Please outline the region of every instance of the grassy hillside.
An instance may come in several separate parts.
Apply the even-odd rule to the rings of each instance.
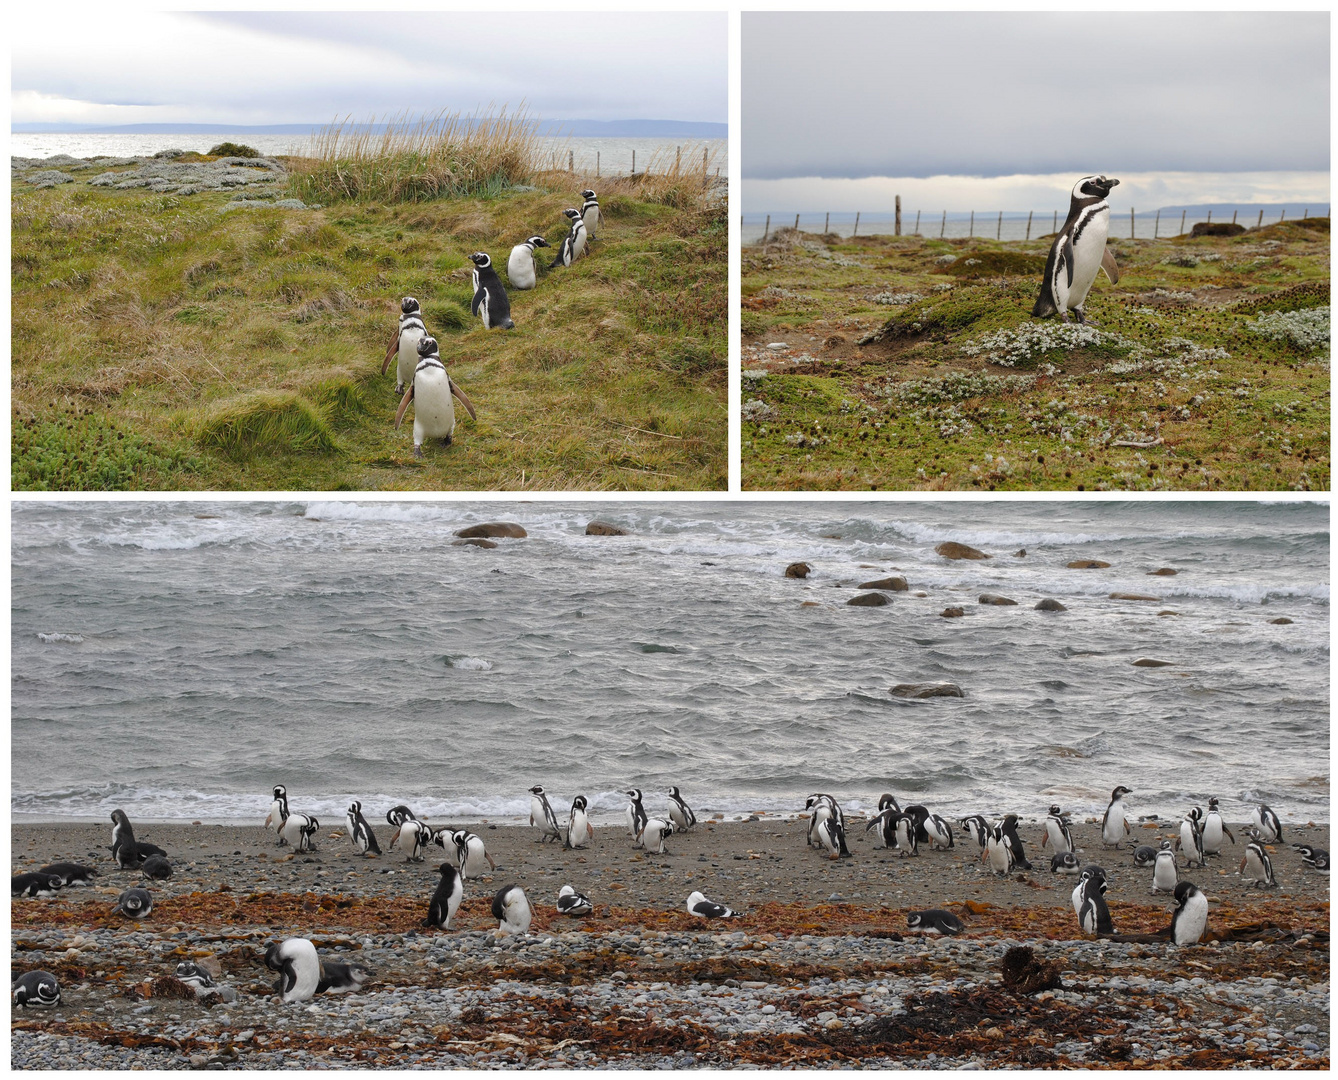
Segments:
[[[1088,490],[1327,490],[1329,486],[1329,222],[1327,218],[1276,225],[1230,237],[1111,241],[1122,275],[1117,286],[1099,276],[1086,306],[1092,329],[1030,318],[1049,243],[879,237],[846,239],[783,231],[743,252],[743,485],[745,489]]]
[[[436,179],[406,196],[390,183],[391,201],[370,181],[321,209],[283,209],[266,203],[239,209],[228,192],[166,195],[69,183],[35,192],[16,182],[12,203],[12,482],[15,489],[585,489],[712,489],[726,486],[727,232],[724,209],[701,196],[702,184],[595,180],[607,224],[588,259],[542,275],[535,291],[510,293],[515,331],[485,331],[471,313],[470,252],[486,249],[503,275],[510,246],[537,232],[558,245],[585,178],[542,172],[517,185],[490,174],[463,195]],[[464,417],[451,448],[429,443],[421,463],[412,457],[411,421],[395,432],[395,368],[379,373],[404,294],[417,296],[448,368],[479,410],[477,424]],[[310,167],[289,177],[289,193],[311,200],[330,188],[329,177]]]

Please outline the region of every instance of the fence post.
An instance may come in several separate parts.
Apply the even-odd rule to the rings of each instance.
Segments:
[[[597,151],[597,167],[596,172],[597,180],[600,176],[600,153],[601,152]]]
[[[1264,211],[1261,207],[1258,218],[1257,225],[1256,227],[1258,228],[1262,226],[1262,220]]]
[[[797,233],[798,229],[800,217],[800,214],[796,214],[794,229]]]
[[[830,232],[829,226],[830,216],[830,212],[827,212],[825,219],[824,226],[824,236]]]
[[[943,214],[941,225],[940,238],[943,238],[945,234],[946,224],[946,209]]]
[[[766,221],[764,227],[764,234],[763,239],[764,243],[769,233],[769,225],[770,217],[769,213],[766,217]]]
[[[1185,218],[1187,211],[1182,209],[1182,219],[1179,232],[1177,235],[1183,235],[1184,232]]]
[[[1052,224],[1052,232],[1057,232],[1057,211],[1054,211],[1053,215]]]
[[[574,172],[574,151],[569,149],[569,172]]]
[[[901,195],[895,195],[895,210],[894,235],[901,236]]]
[[[1237,218],[1238,210],[1233,210],[1232,223],[1234,226],[1237,222]]]
[[[1032,224],[1033,211],[1029,211],[1028,220],[1026,230],[1026,237],[1025,239],[1029,241]]]
[[[631,174],[629,175],[635,176],[636,174],[635,163],[636,153],[634,148],[632,154],[632,161]]]
[[[969,238],[973,238],[974,232],[974,212],[972,209],[971,213],[969,229]]]
[[[676,156],[675,175],[678,175],[681,171],[681,145],[677,147]]]
[[[855,220],[854,227],[852,233],[852,238],[857,235],[858,226],[860,217],[860,212],[858,212]]]
[[[1280,223],[1285,220],[1285,204],[1281,209],[1279,221]]]
[[[1307,218],[1308,218],[1308,208],[1306,208],[1306,209],[1303,213],[1303,220]]]
[[[920,231],[920,219],[921,213],[918,209],[917,214],[915,228],[915,235],[919,235]]]
[[[1160,211],[1158,208],[1154,222],[1154,240],[1158,238],[1159,232],[1159,219]]]
[[[1212,212],[1209,208],[1207,215],[1207,223],[1210,224],[1212,219],[1211,216]]]
[[[1002,215],[1002,211],[999,212],[996,234],[996,240],[1001,240]]]

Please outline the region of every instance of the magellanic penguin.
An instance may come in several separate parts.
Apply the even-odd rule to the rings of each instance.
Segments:
[[[841,851],[844,839],[842,826],[835,817],[829,816],[822,819],[817,830],[818,839],[822,848],[826,850],[831,860],[838,860],[841,856]]]
[[[449,834],[454,845],[458,867],[462,876],[466,880],[482,876],[484,864],[491,870],[496,870],[496,863],[486,849],[485,843],[480,836],[465,830],[458,830]],[[441,837],[436,840],[444,847]]]
[[[50,874],[38,871],[13,876],[11,880],[11,897],[46,898],[55,896],[63,886],[64,882],[60,874]]]
[[[1300,854],[1302,863],[1311,867],[1319,873],[1327,876],[1329,872],[1329,852],[1314,845],[1302,843],[1295,843],[1291,846]]]
[[[580,916],[590,914],[593,910],[593,905],[589,898],[575,890],[573,886],[566,884],[561,887],[556,903],[557,912],[562,915],[573,916]]]
[[[836,833],[839,843],[839,853],[841,857],[851,857],[846,845],[846,833],[842,808],[833,796],[823,793],[815,793],[806,799],[806,809],[811,813],[808,832],[808,842],[814,846],[823,847],[825,843],[820,839],[818,831],[825,820],[833,819],[839,828]]]
[[[533,289],[537,283],[537,275],[534,252],[537,247],[552,247],[542,236],[535,235],[512,249],[509,256],[507,266],[508,279],[512,288],[521,291]]]
[[[570,232],[563,240],[556,257],[550,265],[550,269],[561,266],[569,267],[585,253],[587,236],[584,222],[580,211],[574,208],[569,208],[563,212],[571,224]]]
[[[416,819],[409,819],[403,823],[392,841],[391,848],[397,840],[405,840],[408,845],[408,852],[405,862],[422,862],[425,858],[425,848],[434,840],[434,833],[431,827],[425,823]]]
[[[582,795],[578,795],[573,799],[569,814],[569,823],[564,842],[564,849],[585,848],[593,840],[593,831],[587,812],[587,799]]]
[[[1282,828],[1277,814],[1265,804],[1260,803],[1252,811],[1252,823],[1261,835],[1263,842],[1268,843],[1277,843],[1282,841]]]
[[[320,976],[316,992],[332,994],[358,992],[372,978],[371,970],[361,965],[338,962],[322,963],[320,965]]]
[[[979,848],[985,848],[991,832],[991,828],[988,820],[985,816],[977,814],[959,819],[959,824],[977,843]]]
[[[993,871],[1002,875],[1010,873],[1014,868],[1031,869],[1030,863],[1025,859],[1024,849],[1016,831],[1017,815],[1009,814],[994,827],[986,846],[985,854]]]
[[[1157,853],[1157,849],[1149,845],[1140,845],[1133,851],[1133,862],[1136,867],[1143,868],[1151,867],[1155,864]]]
[[[1051,872],[1059,874],[1077,874],[1080,870],[1080,862],[1076,854],[1071,851],[1062,851],[1052,855]]]
[[[1102,839],[1104,845],[1119,845],[1130,831],[1123,802],[1123,796],[1132,792],[1121,785],[1113,789],[1111,800],[1102,820]]]
[[[1107,886],[1106,876],[1102,867],[1088,866],[1082,873],[1071,897],[1073,906],[1081,928],[1089,934],[1114,933],[1110,914],[1104,898]]]
[[[930,909],[932,910],[911,912],[907,916],[908,928],[927,933],[954,935],[962,932],[966,927],[955,914],[944,909]]]
[[[1239,866],[1239,872],[1243,881],[1248,881],[1259,887],[1276,887],[1278,883],[1275,879],[1270,859],[1263,845],[1257,842],[1252,842],[1245,848],[1245,854]]]
[[[891,849],[897,846],[896,834],[897,822],[902,815],[900,808],[894,796],[887,792],[879,797],[878,813],[870,817],[866,825],[866,833],[876,830],[876,846]]]
[[[499,890],[494,896],[491,907],[493,917],[499,920],[498,936],[521,935],[528,933],[532,918],[532,911],[523,890],[517,885],[508,885]]]
[[[169,860],[164,856],[153,855],[146,859],[140,868],[141,875],[150,881],[162,881],[169,880],[173,874],[173,867]]]
[[[1043,849],[1048,843],[1053,851],[1058,853],[1073,852],[1075,848],[1070,827],[1070,822],[1058,804],[1050,805],[1045,825],[1046,831],[1041,844]]]
[[[60,876],[63,886],[67,887],[83,885],[93,885],[92,878],[99,875],[96,869],[77,864],[66,862],[57,862],[40,867],[38,873]]]
[[[954,834],[948,822],[939,815],[930,813],[920,823],[920,829],[925,835],[932,850],[948,850],[954,848]]]
[[[282,785],[276,785],[273,789],[271,806],[265,822],[265,828],[274,830],[278,837],[277,846],[285,846],[286,842],[282,833],[283,820],[286,815],[286,804],[287,796],[286,787]]]
[[[111,848],[113,859],[121,869],[138,869],[147,858],[153,855],[166,856],[166,851],[152,844],[136,841],[129,818],[122,809],[116,809],[111,812],[113,827]]]
[[[415,457],[422,458],[422,444],[425,438],[440,438],[446,446],[450,446],[456,422],[452,396],[459,399],[472,419],[476,420],[476,414],[471,402],[458,385],[450,378],[438,353],[438,344],[433,337],[425,337],[418,345],[420,358],[413,380],[403,397],[396,416],[395,429],[400,428],[406,409],[411,401],[415,403],[413,435]]]
[[[1206,855],[1220,855],[1224,836],[1230,839],[1235,846],[1234,836],[1224,821],[1219,808],[1219,800],[1215,797],[1208,799],[1208,811],[1202,822],[1201,835],[1202,852]]]
[[[548,840],[562,841],[562,832],[554,811],[542,786],[536,785],[529,789],[531,795],[530,826],[541,829],[541,834],[536,842],[542,843]]]
[[[321,981],[321,965],[315,945],[307,938],[289,938],[280,943],[270,945],[265,953],[264,962],[269,969],[281,974],[275,985],[275,989],[284,1002],[303,1002],[311,1000],[317,992]]]
[[[689,913],[696,916],[707,919],[724,918],[743,918],[742,914],[734,911],[728,907],[708,900],[700,891],[693,891],[686,900],[686,906]]]
[[[175,977],[179,980],[194,988],[197,996],[203,996],[203,992],[216,986],[214,979],[194,961],[184,960],[178,963],[175,970]]]
[[[373,831],[363,815],[361,802],[357,800],[352,800],[348,808],[346,818],[350,840],[361,853],[366,854],[381,855],[380,849]]]
[[[463,897],[463,886],[461,877],[457,869],[448,862],[439,865],[440,880],[430,902],[425,924],[445,930],[451,930],[451,922],[459,907]]]
[[[31,1007],[48,1008],[62,1005],[58,981],[55,976],[48,972],[34,969],[20,976],[12,984],[12,1005],[27,1008]]]
[[[118,913],[133,919],[142,919],[147,917],[151,914],[153,907],[153,899],[148,890],[136,886],[123,891],[111,909],[112,913]]]
[[[1152,886],[1150,892],[1155,894],[1161,891],[1173,892],[1178,880],[1178,873],[1175,855],[1171,840],[1164,840],[1154,862]]]
[[[414,297],[404,297],[401,306],[402,313],[396,334],[386,352],[381,371],[383,377],[392,358],[398,356],[396,394],[403,394],[413,379],[419,358],[417,348],[420,341],[428,334],[421,316],[419,303]]]
[[[268,827],[272,818],[277,820],[277,831],[281,842],[293,846],[297,852],[307,852],[312,850],[311,841],[319,827],[319,822],[314,816],[290,812],[286,787],[279,785],[273,789],[274,803],[271,809],[271,816],[266,823]]]
[[[642,803],[642,793],[640,789],[630,789],[625,792],[629,799],[629,803],[626,812],[626,818],[629,832],[638,842],[635,846],[641,846],[639,841],[648,817]]]
[[[1069,214],[1051,246],[1046,265],[1040,294],[1032,310],[1033,317],[1046,317],[1058,313],[1065,323],[1070,321],[1068,311],[1074,311],[1080,323],[1086,322],[1084,307],[1087,296],[1099,270],[1104,270],[1112,283],[1118,282],[1119,274],[1114,258],[1106,248],[1110,208],[1106,200],[1110,190],[1120,181],[1102,176],[1087,176],[1078,181],[1072,189]]]
[[[501,328],[509,330],[515,328],[510,313],[509,299],[498,275],[492,265],[490,257],[486,252],[476,252],[469,257],[474,264],[472,275],[474,292],[470,313],[480,316],[485,329]]]
[[[597,237],[597,230],[602,227],[602,213],[600,209],[596,194],[592,189],[586,189],[581,192],[581,196],[584,201],[581,210],[582,220],[586,230],[588,241],[595,241]]]
[[[1176,945],[1187,945],[1199,943],[1206,928],[1208,912],[1208,899],[1191,881],[1181,881],[1175,886],[1174,895],[1177,907],[1173,914],[1170,929],[1172,939]]]
[[[1206,865],[1201,839],[1202,811],[1197,806],[1190,809],[1183,820],[1180,829],[1180,834],[1176,842],[1177,848],[1183,853],[1186,860],[1186,866],[1196,865],[1201,867]]]
[[[405,821],[412,819],[417,819],[417,815],[406,805],[401,804],[394,807],[387,811],[386,816],[387,823],[397,829],[402,826]]]
[[[639,845],[649,852],[653,850],[658,854],[666,854],[665,839],[676,831],[671,821],[656,817],[649,817],[643,827]]]
[[[695,827],[697,820],[694,812],[681,795],[679,787],[673,785],[667,790],[670,799],[669,816],[677,831],[682,832],[687,831]]]

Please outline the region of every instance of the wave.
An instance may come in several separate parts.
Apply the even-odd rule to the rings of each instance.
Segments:
[[[80,634],[69,634],[57,632],[47,633],[37,632],[36,637],[45,644],[61,643],[78,644],[82,643],[84,639]]]
[[[488,671],[493,669],[493,662],[483,658],[470,656],[460,657],[453,657],[448,655],[444,657],[446,666],[457,669],[475,671]]]

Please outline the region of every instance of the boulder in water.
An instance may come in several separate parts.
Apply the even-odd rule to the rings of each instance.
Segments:
[[[497,522],[475,525],[456,531],[455,535],[464,538],[493,537],[524,538],[528,535],[525,529],[518,524],[506,522]]]
[[[899,592],[908,590],[908,585],[904,577],[897,576],[892,576],[860,584],[857,588],[864,589],[878,589]]]
[[[600,521],[592,521],[588,523],[585,531],[586,535],[611,536],[624,536],[631,535],[628,530],[611,523]]]
[[[1163,567],[1153,571],[1148,572],[1148,576],[1160,576],[1164,577],[1175,576],[1179,573],[1177,570],[1170,568]]]
[[[985,593],[980,595],[978,603],[986,605],[1001,606],[1017,606],[1017,602],[1009,598],[997,594]]]
[[[894,696],[915,699],[924,699],[938,696],[964,698],[964,693],[958,685],[947,682],[925,683],[899,684],[890,688],[890,693]]]
[[[885,606],[891,603],[890,599],[882,592],[867,592],[856,595],[847,601],[847,606],[859,606],[872,607]]]
[[[947,607],[941,613],[941,617],[948,618],[959,618],[965,616],[965,610],[961,607]]]
[[[993,557],[970,546],[954,542],[942,542],[935,549],[935,553],[950,560],[979,560],[992,558]]]
[[[1115,600],[1143,601],[1150,602],[1159,602],[1160,598],[1154,596],[1132,593],[1114,592],[1109,594],[1109,598]]]
[[[1172,666],[1172,662],[1149,658],[1141,658],[1133,662],[1133,666],[1148,668],[1155,668],[1159,667]]]
[[[805,562],[795,562],[786,567],[784,574],[785,578],[805,579],[812,571],[812,567]]]
[[[1075,569],[1085,569],[1108,568],[1111,564],[1102,560],[1092,559],[1075,560],[1068,563],[1066,568]]]
[[[479,537],[471,537],[458,540],[452,542],[452,546],[472,546],[482,548],[496,548],[499,546],[495,541]]]
[[[1280,617],[1268,620],[1269,623],[1275,625],[1290,625],[1294,622],[1290,618],[1284,617]]]
[[[1046,598],[1038,602],[1035,606],[1035,610],[1045,611],[1062,612],[1068,610],[1065,606],[1057,600]]]

